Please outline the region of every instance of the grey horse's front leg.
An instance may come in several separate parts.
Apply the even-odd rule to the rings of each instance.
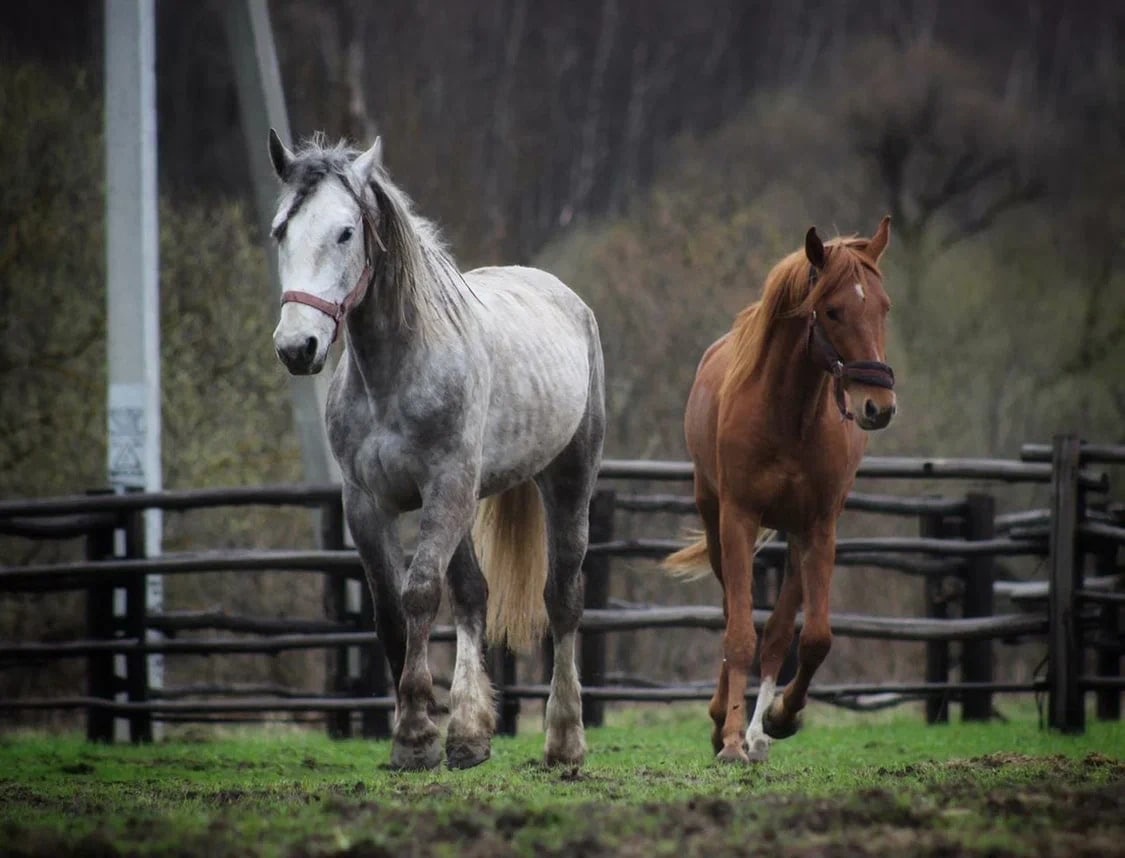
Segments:
[[[431,629],[440,604],[442,584],[441,580],[456,547],[468,531],[476,505],[476,482],[462,474],[449,474],[434,480],[424,490],[418,545],[403,582],[401,601],[406,627],[405,661],[399,685],[399,711],[393,739],[391,767],[405,770],[433,769],[441,763],[442,753],[439,731],[431,716],[436,707],[428,658],[428,646]]]
[[[405,656],[406,625],[401,606],[399,582],[404,571],[403,551],[399,540],[397,518],[383,512],[365,492],[345,482],[343,490],[343,502],[349,529],[362,561],[373,600],[376,631],[390,667],[396,690],[402,674]]]

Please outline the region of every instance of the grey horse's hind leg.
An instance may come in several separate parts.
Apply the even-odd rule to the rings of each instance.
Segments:
[[[580,570],[588,544],[589,505],[596,481],[601,451],[604,421],[600,410],[589,415],[572,442],[540,476],[538,481],[547,512],[550,567],[545,592],[545,600],[554,643],[554,661],[550,693],[546,708],[545,760],[548,765],[578,766],[584,762],[586,747],[581,709],[580,684],[575,658],[575,635],[583,609],[583,583]]]
[[[470,536],[466,536],[459,544],[450,562],[447,577],[457,635],[456,659],[450,695],[451,714],[446,738],[446,755],[449,768],[469,768],[487,760],[490,755],[491,738],[495,729],[495,711],[491,685],[483,663],[483,643],[488,592],[487,583],[479,567]]]

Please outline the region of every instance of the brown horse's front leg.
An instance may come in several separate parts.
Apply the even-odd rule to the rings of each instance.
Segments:
[[[793,638],[796,614],[800,608],[803,593],[800,557],[796,542],[790,540],[787,567],[784,574],[775,606],[764,628],[760,647],[761,685],[758,698],[748,731],[748,744],[753,748],[760,738],[768,751],[768,738],[785,738],[796,732],[797,721],[795,716],[787,720],[781,720],[784,714],[780,705],[781,697],[774,697],[777,679]]]
[[[813,531],[801,546],[801,581],[804,594],[804,623],[799,640],[797,673],[782,695],[770,709],[767,719],[771,727],[776,724],[780,732],[783,726],[792,724],[797,715],[806,705],[809,686],[816,671],[826,658],[832,643],[829,602],[831,580],[834,568],[836,536],[836,525],[833,521]]]
[[[748,675],[753,663],[756,645],[756,633],[754,628],[751,584],[755,541],[759,530],[760,519],[730,504],[723,504],[720,516],[724,597],[727,613],[723,645],[727,678],[726,711],[721,735],[722,745],[717,754],[718,759],[727,762],[750,762],[745,745],[744,734],[746,722],[745,699]]]

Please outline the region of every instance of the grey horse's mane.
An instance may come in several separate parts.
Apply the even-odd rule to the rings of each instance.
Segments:
[[[299,147],[284,176],[284,185],[295,193],[285,217],[274,230],[275,238],[283,238],[288,222],[326,178],[335,176],[356,200],[364,217],[377,236],[377,245],[367,249],[375,264],[376,301],[386,318],[412,329],[422,336],[460,331],[470,291],[435,224],[415,212],[412,201],[391,179],[381,164],[376,166],[368,184],[374,200],[355,187],[350,167],[361,152],[341,140],[330,147],[322,134],[316,134]]]

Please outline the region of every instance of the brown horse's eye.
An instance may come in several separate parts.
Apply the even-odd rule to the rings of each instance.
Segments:
[[[826,310],[826,316],[831,320],[835,322],[840,322],[841,314],[839,310],[835,308],[830,308]]]

